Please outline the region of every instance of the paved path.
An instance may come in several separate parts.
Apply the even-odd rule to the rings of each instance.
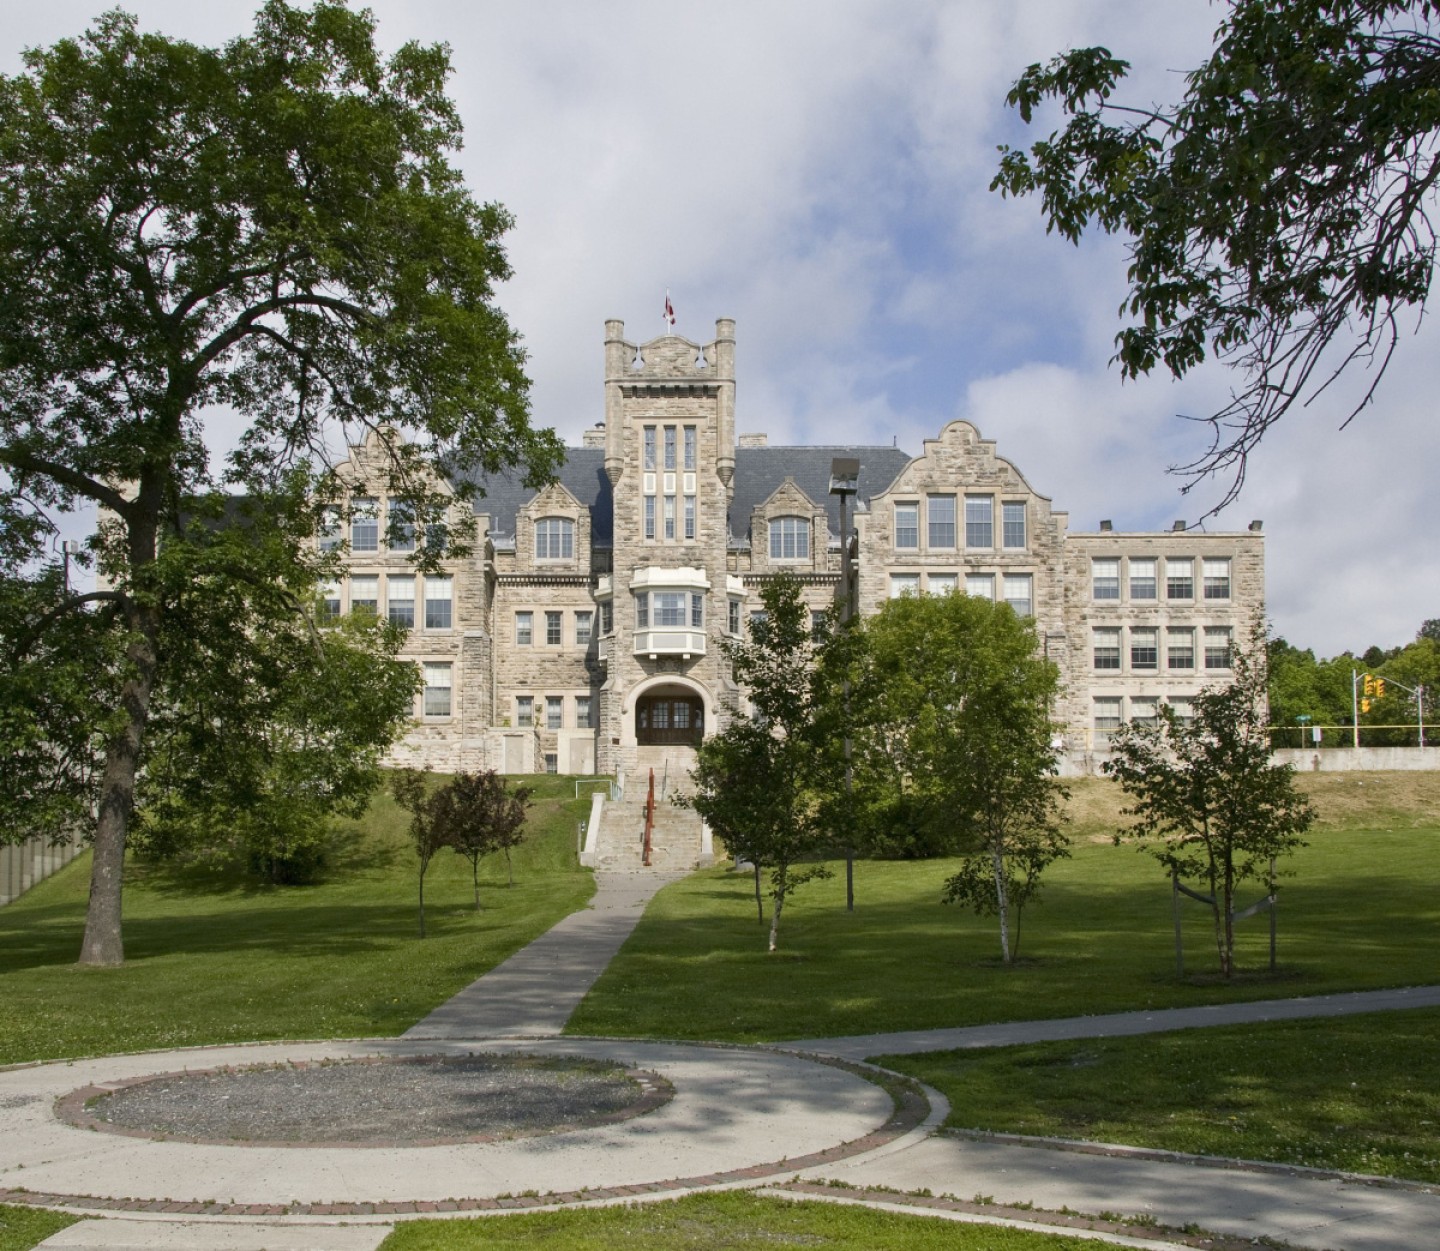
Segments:
[[[407,1039],[529,1037],[559,1034],[582,999],[634,929],[650,899],[663,887],[685,875],[646,873],[597,873],[597,890],[588,907],[572,914],[421,1020],[402,1036]]]
[[[805,1052],[853,1061],[877,1055],[1168,1030],[1440,1005],[1440,987],[772,1044],[763,1048],[730,1048],[557,1038],[572,1012],[633,929],[650,898],[671,876],[601,874],[595,900],[436,1010],[399,1039],[207,1049],[0,1070],[0,1187],[91,1198],[68,1206],[130,1209],[74,1226],[40,1245],[55,1251],[374,1251],[400,1211],[445,1211],[458,1196],[469,1210],[535,1206],[543,1200],[504,1198],[532,1190],[561,1202],[606,1201],[727,1185],[773,1185],[787,1176],[972,1199],[980,1194],[1024,1208],[1145,1215],[1177,1228],[1190,1223],[1247,1240],[1266,1236],[1329,1251],[1440,1251],[1440,1193],[1264,1166],[1243,1168],[1119,1148],[1101,1153],[933,1133],[947,1111],[937,1091],[924,1126],[892,1125],[890,1098],[849,1070],[784,1052]],[[675,1084],[676,1098],[658,1112],[624,1123],[547,1138],[426,1148],[346,1149],[190,1145],[118,1137],[59,1124],[50,1111],[57,1095],[86,1084],[190,1067],[332,1056],[461,1053],[478,1047],[607,1056],[654,1070]],[[136,1209],[184,1206],[178,1195],[209,1203],[210,1220]]]

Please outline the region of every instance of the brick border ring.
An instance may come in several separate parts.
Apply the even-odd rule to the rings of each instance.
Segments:
[[[382,1040],[217,1047],[0,1070],[0,1104],[25,1107],[9,1146],[0,1146],[0,1202],[79,1211],[147,1213],[180,1217],[375,1217],[512,1210],[568,1205],[756,1183],[864,1155],[922,1126],[932,1112],[922,1084],[889,1071],[828,1057],[761,1047],[552,1037],[532,1040]],[[182,1071],[191,1073],[235,1065],[468,1054],[480,1052],[606,1059],[658,1083],[641,1101],[669,1086],[674,1094],[620,1120],[510,1140],[437,1144],[441,1156],[415,1142],[386,1144],[388,1152],[360,1152],[335,1144],[200,1142],[109,1132],[94,1137],[116,1143],[110,1193],[99,1193],[55,1151],[91,1130],[57,1117],[57,1104],[82,1107],[86,1097]],[[332,1174],[357,1172],[375,1180],[351,1183],[351,1193],[324,1198]],[[499,1173],[528,1179],[501,1193],[474,1193],[475,1176],[485,1175],[499,1191]],[[352,1163],[326,1164],[332,1150]],[[184,1059],[210,1061],[182,1070]],[[254,1180],[268,1169],[270,1185]]]

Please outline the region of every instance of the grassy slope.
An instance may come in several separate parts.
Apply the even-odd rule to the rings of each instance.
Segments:
[[[1440,1070],[1440,1009],[1188,1031],[1146,1036],[879,1059],[884,1066],[911,1073],[942,1090],[951,1101],[950,1126],[1126,1143],[1194,1153],[1267,1160],[1440,1183],[1440,1089],[1431,1076]]]
[[[563,778],[540,778],[530,841],[514,853],[516,884],[507,889],[503,857],[481,862],[482,912],[475,912],[467,862],[449,852],[435,859],[426,882],[428,938],[416,938],[416,861],[404,833],[404,818],[387,795],[379,795],[363,819],[344,825],[331,871],[317,886],[272,888],[211,871],[181,872],[129,864],[125,900],[126,966],[115,971],[77,968],[90,864],[86,855],[0,912],[0,1063],[141,1049],[275,1038],[314,1038],[397,1034],[486,970],[584,903],[593,890],[593,876],[575,867],[575,825],[588,811],[588,800],[573,801],[573,783]]]
[[[78,1218],[63,1213],[18,1206],[0,1205],[0,1251],[27,1251],[60,1230],[75,1223]]]
[[[548,1251],[610,1251],[619,1246],[631,1251],[712,1251],[759,1246],[778,1249],[818,1246],[843,1251],[1092,1251],[1098,1244],[1090,1240],[989,1225],[967,1224],[813,1201],[790,1201],[740,1193],[711,1193],[671,1201],[587,1210],[522,1214],[496,1219],[402,1222],[382,1245],[381,1251],[478,1251],[482,1248],[544,1248]]]
[[[786,907],[779,954],[767,957],[747,877],[719,869],[688,879],[657,896],[638,930],[572,1019],[571,1032],[752,1041],[959,1025],[1433,982],[1440,943],[1440,777],[1427,774],[1304,776],[1323,817],[1281,888],[1279,978],[1266,974],[1268,929],[1263,917],[1241,924],[1239,958],[1243,974],[1232,987],[1219,984],[1209,918],[1197,904],[1185,907],[1188,979],[1175,977],[1170,890],[1156,862],[1129,845],[1113,845],[1118,793],[1110,783],[1089,780],[1074,787],[1074,858],[1050,869],[1041,903],[1026,913],[1018,968],[1000,966],[995,923],[940,904],[940,884],[950,870],[945,862],[869,862],[857,865],[857,909],[846,914],[841,877],[807,886]]]

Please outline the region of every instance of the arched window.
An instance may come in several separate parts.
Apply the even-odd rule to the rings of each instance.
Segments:
[[[809,558],[809,542],[810,522],[808,518],[790,516],[772,519],[769,524],[770,558],[774,560],[801,560]]]
[[[538,520],[535,525],[535,555],[538,560],[571,559],[574,554],[574,521],[568,518],[552,517]]]

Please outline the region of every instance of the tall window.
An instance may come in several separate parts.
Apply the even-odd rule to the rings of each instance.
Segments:
[[[956,503],[954,495],[930,495],[927,500],[928,544],[930,548],[943,549],[954,548],[956,537]]]
[[[696,454],[697,434],[695,426],[685,426],[684,431],[684,470],[693,471],[696,467]]]
[[[371,613],[377,612],[378,608],[379,580],[378,576],[358,576],[350,578],[350,611],[365,610]]]
[[[387,595],[388,617],[391,624],[413,630],[415,623],[415,579],[410,576],[400,577],[392,576],[387,579]]]
[[[688,540],[696,539],[696,496],[687,494],[684,498],[684,537]]]
[[[351,549],[356,552],[373,552],[378,550],[379,542],[379,523],[378,500],[374,498],[357,498],[351,500]]]
[[[1194,599],[1194,561],[1188,558],[1178,559],[1166,559],[1166,581],[1167,599]]]
[[[1151,627],[1130,629],[1130,668],[1135,671],[1156,671],[1158,667],[1158,629]]]
[[[649,628],[649,593],[641,593],[635,598],[636,618],[636,630]]]
[[[321,584],[320,590],[321,608],[321,613],[323,617],[335,618],[339,616],[341,611],[341,589],[338,582],[328,581]]]
[[[516,725],[520,728],[533,728],[534,722],[534,712],[533,697],[526,695],[516,697]]]
[[[1120,563],[1118,559],[1092,559],[1092,599],[1097,600],[1118,600],[1120,596],[1120,578],[1119,567]]]
[[[664,498],[664,537],[668,540],[673,540],[676,536],[676,496],[667,494]]]
[[[563,639],[562,627],[563,615],[560,611],[545,611],[545,624],[546,636],[545,641],[547,646],[561,646]]]
[[[1026,547],[1027,539],[1026,504],[1022,501],[1007,501],[1002,504],[1002,538],[1003,546],[1008,549],[1022,549]]]
[[[575,615],[575,642],[578,647],[587,647],[591,640],[592,634],[593,611],[577,611]]]
[[[572,559],[574,554],[574,522],[570,518],[542,518],[535,523],[535,559]]]
[[[451,692],[452,688],[452,667],[450,663],[424,663],[423,668],[424,682],[423,705],[423,715],[427,717],[450,717],[452,710]]]
[[[652,426],[645,426],[643,432],[643,468],[647,471],[653,471],[657,468],[656,455],[656,428]]]
[[[1105,627],[1093,629],[1093,666],[1095,670],[1121,670],[1120,628]]]
[[[993,601],[995,596],[995,575],[990,573],[971,573],[966,575],[965,584],[965,591],[966,595],[985,599]]]
[[[522,646],[530,646],[533,642],[533,611],[519,611],[515,614],[516,630],[515,644]]]
[[[1131,558],[1128,563],[1129,573],[1129,591],[1131,600],[1153,600],[1157,598],[1156,560],[1152,558]]]
[[[786,560],[809,559],[809,521],[800,517],[781,517],[772,519],[769,524],[769,547],[771,560]]]
[[[1203,592],[1205,600],[1228,600],[1231,596],[1230,559],[1204,559],[1203,564]]]
[[[1109,742],[1111,733],[1119,728],[1121,724],[1122,701],[1120,697],[1098,697],[1093,700],[1093,721],[1096,746],[1103,746]]]
[[[613,603],[608,600],[601,604],[601,630],[602,636],[607,637],[613,635]]]
[[[452,625],[452,580],[448,577],[425,577],[425,629],[449,629]]]
[[[1010,605],[1017,616],[1026,617],[1033,615],[1033,580],[1031,574],[1004,574],[1003,579],[1003,594],[1005,602]]]
[[[727,621],[728,633],[733,636],[738,636],[740,632],[741,614],[741,602],[733,598],[729,600]]]
[[[667,425],[664,429],[664,468],[668,471],[676,470],[676,427]]]
[[[322,509],[318,539],[319,548],[323,552],[332,551],[340,545],[342,531],[340,506],[328,505]]]
[[[581,695],[575,697],[576,727],[582,729],[589,729],[594,728],[593,717],[593,708],[592,695]]]
[[[895,548],[900,549],[919,549],[919,503],[896,503],[894,509]]]
[[[1189,670],[1195,668],[1194,633],[1193,628],[1167,628],[1167,668],[1171,670]]]
[[[401,553],[410,552],[415,549],[415,529],[413,511],[410,507],[404,504],[392,502],[389,507],[388,520],[388,547],[391,552]]]
[[[563,728],[563,696],[546,696],[546,729],[555,730]]]
[[[1204,632],[1205,638],[1205,669],[1210,670],[1226,670],[1232,667],[1232,635],[1230,627],[1206,627]]]
[[[966,548],[990,548],[994,546],[993,505],[993,497],[988,495],[966,495],[965,502]]]
[[[656,536],[656,495],[646,495],[644,499],[644,538],[653,540]]]

